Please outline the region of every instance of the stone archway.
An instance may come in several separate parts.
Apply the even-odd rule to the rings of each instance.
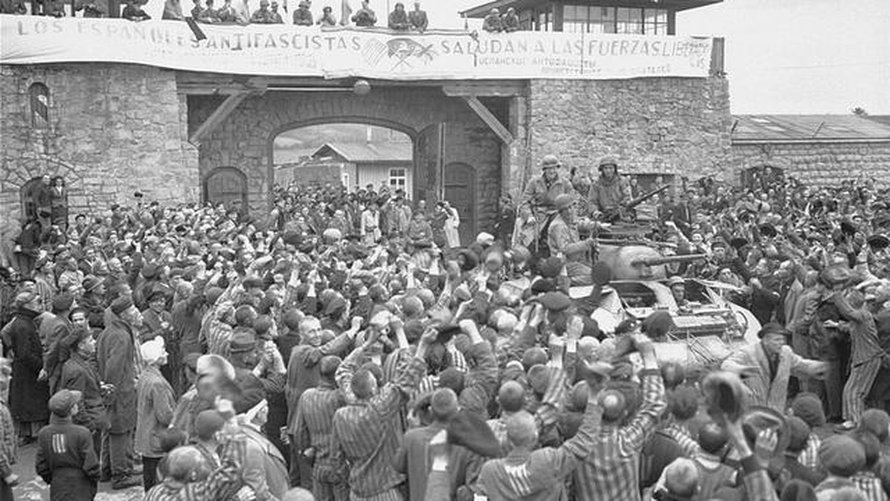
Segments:
[[[244,173],[247,179],[247,202],[250,213],[259,215],[269,211],[274,177],[274,138],[282,132],[297,127],[331,123],[364,123],[391,128],[409,135],[414,141],[415,184],[414,197],[432,202],[440,198],[442,185],[441,166],[450,163],[465,163],[476,168],[478,193],[475,213],[477,229],[493,226],[497,200],[501,187],[501,150],[499,138],[462,99],[446,96],[440,88],[414,86],[396,87],[376,87],[368,95],[360,96],[347,92],[321,91],[313,92],[268,90],[265,94],[246,98],[200,142],[199,162],[202,178],[217,167],[232,166]],[[220,98],[212,96],[189,96],[189,121],[191,130],[195,130],[220,106]],[[427,156],[418,154],[420,143],[434,145]],[[435,139],[440,124],[446,124],[444,140]]]
[[[375,126],[393,130],[405,134],[410,139],[415,151],[414,158],[414,170],[417,171],[416,143],[418,135],[417,131],[403,123],[384,118],[368,116],[351,116],[345,115],[330,118],[324,117],[316,117],[283,124],[273,129],[268,138],[267,145],[268,150],[267,155],[268,160],[267,175],[270,180],[274,180],[275,154],[275,141],[277,137],[286,132],[320,125],[339,124],[359,124]],[[407,194],[414,199],[417,199],[416,192]]]
[[[64,179],[67,192],[67,205],[69,214],[94,212],[102,208],[96,199],[94,194],[89,192],[89,187],[85,185],[79,169],[72,164],[47,156],[35,156],[30,158],[24,158],[15,162],[8,162],[3,165],[0,182],[17,193],[16,204],[4,204],[2,220],[8,222],[20,221],[28,211],[26,205],[28,201],[22,196],[22,192],[29,183],[47,174],[52,178],[60,177]]]

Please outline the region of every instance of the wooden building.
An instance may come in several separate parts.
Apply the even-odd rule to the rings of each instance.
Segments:
[[[301,162],[284,164],[278,167],[278,176],[285,182],[293,180],[301,184],[322,184],[339,182],[350,191],[371,185],[377,190],[383,185],[389,186],[392,191],[403,189],[410,197],[413,193],[413,168],[412,143],[407,141],[395,141],[386,143],[342,142],[328,142],[316,149],[308,158]]]
[[[521,29],[532,31],[544,31],[652,35],[676,35],[676,12],[705,6],[722,2],[722,0],[494,0],[461,12],[464,16],[472,18],[484,18],[493,8],[497,8],[502,15],[507,9],[514,8],[520,20]]]

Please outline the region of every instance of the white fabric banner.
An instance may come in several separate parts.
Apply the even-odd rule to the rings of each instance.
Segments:
[[[208,38],[198,41],[185,22],[153,20],[138,23],[117,19],[60,18],[1,15],[0,62],[4,64],[31,64],[77,62],[105,62],[134,63],[180,70],[274,76],[364,77],[397,80],[441,79],[620,79],[646,77],[708,77],[711,59],[712,39],[675,36],[597,35],[572,33],[522,32],[494,34],[457,31],[433,31],[425,33],[398,33],[379,28],[327,28],[286,25],[199,25]]]

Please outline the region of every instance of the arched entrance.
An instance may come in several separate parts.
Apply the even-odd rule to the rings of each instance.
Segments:
[[[203,198],[205,202],[209,202],[215,205],[222,203],[228,208],[235,208],[240,212],[245,212],[247,208],[247,176],[239,170],[233,167],[217,167],[208,173],[204,181],[204,189]]]
[[[68,223],[68,190],[63,176],[55,176],[50,179],[50,184],[46,185],[43,181],[43,176],[30,179],[20,189],[21,206],[22,214],[28,219],[39,219],[46,229],[50,224],[57,226],[63,231],[67,231]]]
[[[26,220],[37,219],[39,202],[42,192],[48,189],[44,184],[41,177],[35,177],[26,182],[20,189],[20,194],[22,209],[22,213]]]
[[[476,232],[476,172],[474,168],[464,163],[452,163],[444,166],[444,199],[449,201],[452,206],[457,210],[460,217],[460,223],[459,232],[462,245],[468,245],[475,240]]]
[[[474,168],[477,207],[472,208],[472,229],[493,227],[495,204],[483,204],[481,200],[496,200],[501,190],[502,167],[501,146],[498,137],[462,98],[446,95],[440,88],[419,86],[375,86],[367,95],[358,95],[338,89],[309,91],[301,84],[288,90],[268,88],[265,93],[247,97],[213,129],[199,137],[199,162],[202,175],[206,176],[218,166],[234,166],[247,176],[247,202],[251,214],[261,216],[271,209],[275,183],[281,184],[275,171],[275,138],[292,129],[316,125],[354,123],[390,128],[410,136],[413,146],[413,177],[410,181],[398,170],[388,173],[400,186],[403,178],[407,197],[416,202],[424,200],[429,208],[444,195],[444,164],[463,163]],[[190,131],[200,132],[221,106],[219,99],[212,96],[189,96]],[[347,184],[367,186],[361,177],[349,176]]]

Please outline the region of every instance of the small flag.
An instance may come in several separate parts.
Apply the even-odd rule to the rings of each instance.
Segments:
[[[200,41],[206,39],[207,37],[198,25],[194,19],[190,17],[186,17],[185,21],[195,36],[196,40]]]

